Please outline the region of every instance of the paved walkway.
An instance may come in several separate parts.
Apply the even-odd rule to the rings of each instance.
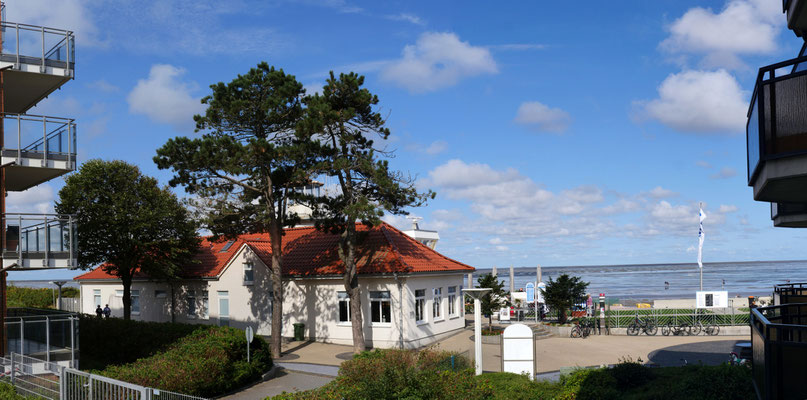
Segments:
[[[267,381],[256,384],[237,393],[222,398],[222,400],[264,400],[266,397],[278,395],[284,392],[294,392],[312,389],[320,387],[330,382],[333,378],[285,370],[281,370],[277,376]]]

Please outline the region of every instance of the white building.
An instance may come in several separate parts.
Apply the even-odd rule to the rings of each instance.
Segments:
[[[465,327],[462,291],[463,277],[474,268],[443,256],[391,226],[384,224],[371,229],[359,249],[359,271],[366,344],[375,348],[405,347],[414,348],[427,345]],[[272,302],[270,270],[271,258],[268,234],[241,235],[237,240],[213,243],[205,240],[197,257],[200,262],[186,267],[182,272],[183,280],[173,283],[153,281],[142,275],[136,275],[132,287],[132,319],[152,321],[169,321],[228,325],[240,328],[251,326],[261,335],[270,335]],[[338,236],[319,232],[312,227],[287,229],[284,238],[284,274],[283,337],[292,337],[294,323],[304,323],[306,338],[329,343],[352,344],[352,333],[349,315],[349,305],[341,274],[344,269],[337,253]],[[81,286],[82,312],[93,314],[96,306],[109,304],[114,316],[122,316],[122,284],[100,267],[75,278]],[[368,231],[363,225],[358,224],[359,230]]]

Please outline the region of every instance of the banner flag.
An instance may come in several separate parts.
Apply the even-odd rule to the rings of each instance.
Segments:
[[[698,233],[699,238],[698,259],[698,264],[699,268],[703,269],[702,260],[702,253],[704,238],[703,222],[706,217],[705,213],[703,212],[702,207],[699,207],[699,235]]]

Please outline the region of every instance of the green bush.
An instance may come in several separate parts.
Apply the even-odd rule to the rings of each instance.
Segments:
[[[145,386],[199,396],[211,397],[228,393],[260,378],[272,365],[269,348],[263,338],[257,336],[250,345],[251,353],[250,363],[246,362],[246,341],[243,331],[228,327],[214,327],[204,330],[198,330],[174,343],[165,351],[129,364],[111,366],[100,372],[105,376]]]
[[[119,318],[101,319],[94,316],[82,315],[79,322],[79,342],[81,346],[81,354],[80,365],[83,370],[101,370],[111,365],[131,363],[139,359],[148,357],[164,350],[180,339],[198,330],[207,330],[212,327],[205,325],[195,325],[189,324],[148,322],[118,319]]]
[[[54,308],[54,299],[58,294],[55,289],[45,288],[34,288],[20,287],[9,285],[7,289],[7,307],[14,308],[28,307],[33,308]],[[79,297],[79,290],[75,288],[62,288],[62,297]]]
[[[561,394],[561,387],[555,383],[543,381],[536,382],[531,380],[525,375],[521,375],[510,373],[492,373],[480,375],[477,379],[485,382],[494,389],[492,399],[503,400],[510,400],[554,399]]]
[[[13,386],[9,384],[5,383],[0,383],[0,400],[34,400],[39,398],[32,396],[25,396],[18,394]]]
[[[450,362],[452,353],[428,349],[420,351],[396,350],[376,350],[358,355],[352,360],[344,362],[340,368],[339,375],[335,380],[321,388],[309,391],[277,396],[272,399],[428,399],[487,399],[494,395],[489,384],[475,378],[473,370],[469,368],[469,362],[461,357],[455,357],[453,370]]]

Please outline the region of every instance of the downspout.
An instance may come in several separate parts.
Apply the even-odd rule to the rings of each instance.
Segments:
[[[402,294],[402,284],[396,271],[393,275],[395,281],[396,281],[399,291],[399,345],[400,349],[404,349],[403,328],[403,308],[404,302]]]

